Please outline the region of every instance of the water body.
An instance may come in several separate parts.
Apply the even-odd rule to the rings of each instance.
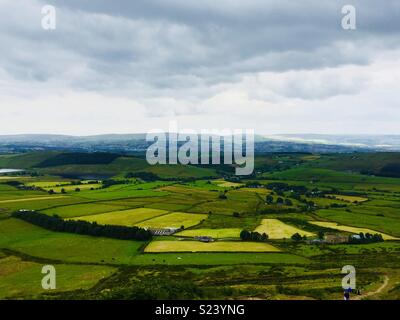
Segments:
[[[5,174],[19,172],[25,171],[21,169],[0,169],[0,174]]]

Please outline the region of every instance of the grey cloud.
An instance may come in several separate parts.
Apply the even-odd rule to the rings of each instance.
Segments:
[[[38,8],[45,1],[35,1],[29,7],[18,1],[5,1],[9,4],[19,2],[18,10],[22,10],[21,14],[13,13],[10,17],[2,11],[0,38],[4,47],[0,60],[0,67],[17,79],[41,82],[56,82],[80,90],[109,91],[126,91],[126,95],[147,96],[164,94],[192,99],[209,94],[215,85],[238,82],[243,75],[268,71],[281,72],[289,70],[316,69],[351,64],[368,64],[380,48],[394,48],[399,46],[398,40],[400,31],[399,1],[389,0],[383,4],[376,1],[352,1],[358,10],[358,32],[345,32],[340,27],[340,8],[346,1],[320,1],[316,0],[296,1],[282,0],[216,1],[140,0],[136,1],[80,0],[54,0],[45,2],[53,4],[58,8],[58,29],[52,33],[41,30],[39,26]],[[354,45],[341,47],[339,43],[349,43]],[[363,47],[363,52],[357,51],[357,47]],[[1,11],[8,9],[2,5]]]

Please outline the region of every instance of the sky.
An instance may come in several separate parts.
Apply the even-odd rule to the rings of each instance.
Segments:
[[[155,129],[167,130],[171,121],[177,121],[179,129],[254,129],[257,134],[315,133],[326,134],[400,134],[400,0],[348,0],[306,0],[302,1],[282,0],[138,0],[134,1],[112,0],[0,0],[0,135],[38,133],[84,135],[112,133],[143,133]],[[342,29],[342,6],[352,4],[356,10],[356,30]],[[48,30],[42,29],[43,5],[53,5],[56,10],[56,29]]]

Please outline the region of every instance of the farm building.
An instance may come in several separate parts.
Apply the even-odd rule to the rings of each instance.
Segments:
[[[326,243],[335,244],[344,243],[348,242],[348,236],[346,235],[341,234],[337,234],[331,233],[333,234],[326,234],[324,238],[324,239]]]
[[[181,228],[175,228],[169,227],[171,228],[165,228],[151,229],[147,229],[150,231],[152,235],[157,236],[166,236],[171,235],[179,231],[181,231]]]
[[[214,239],[212,237],[206,236],[198,236],[194,238],[197,240],[203,242],[214,242]]]

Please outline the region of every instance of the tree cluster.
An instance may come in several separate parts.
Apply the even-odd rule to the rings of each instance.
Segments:
[[[377,242],[383,242],[384,240],[381,234],[373,234],[367,233],[365,234],[361,232],[360,234],[359,232],[359,238],[355,238],[354,236],[350,236],[349,239],[349,243],[356,244],[372,243]]]
[[[245,241],[249,241],[264,242],[268,240],[268,235],[265,233],[261,234],[257,232],[253,232],[245,230],[242,230],[240,234],[240,236],[241,240]]]

